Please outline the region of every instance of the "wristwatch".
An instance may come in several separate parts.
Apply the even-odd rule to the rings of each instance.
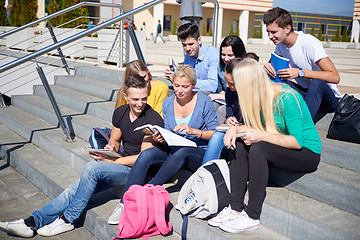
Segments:
[[[301,68],[299,68],[298,76],[301,78],[303,78],[305,74],[304,70]]]

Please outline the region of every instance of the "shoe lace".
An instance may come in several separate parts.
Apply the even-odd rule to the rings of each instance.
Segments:
[[[117,204],[117,205],[114,210],[113,213],[117,212],[119,209],[123,208],[123,204],[121,203]]]

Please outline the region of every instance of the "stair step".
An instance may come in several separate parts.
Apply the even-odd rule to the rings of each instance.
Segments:
[[[55,98],[58,103],[70,108],[74,109],[78,111],[101,119],[107,121],[111,121],[115,105],[114,102],[103,99],[76,91],[71,89],[56,85],[52,85],[51,88]],[[47,98],[46,92],[43,86],[38,85],[34,87],[34,94],[42,97]]]
[[[65,188],[75,180],[79,178],[80,174],[70,167],[42,150],[34,145],[28,142],[0,123],[0,137],[1,155],[8,158],[11,166],[19,172],[39,189],[52,199],[59,195]],[[117,226],[111,226],[107,224],[107,218],[119,200],[112,200],[104,205],[92,208],[86,212],[85,220],[82,218],[85,227],[99,239],[113,239],[117,234]],[[113,197],[107,190],[100,193],[103,201]]]
[[[76,136],[86,140],[89,138],[92,128],[97,127],[108,127],[111,129],[112,125],[109,121],[105,121],[72,109],[59,104],[58,104],[60,111],[68,125],[69,129],[73,129],[73,131]],[[45,120],[49,123],[56,126],[59,123],[55,113],[49,100],[38,96],[32,95],[18,95],[12,97],[12,104],[17,107],[37,117]]]
[[[65,87],[84,93],[111,101],[115,101],[119,90],[122,85],[117,85],[98,80],[76,76],[55,76],[55,85],[59,85]]]
[[[43,120],[23,111],[15,106],[11,106],[0,111],[0,122],[10,129],[37,146],[44,150],[51,155],[56,157],[79,172],[81,172],[86,163],[91,160],[84,148],[89,146],[89,143],[80,138],[76,138],[76,141],[69,143],[63,140],[65,136],[62,130],[50,124]]]
[[[75,75],[78,76],[87,78],[94,79],[110,83],[115,84],[118,86],[122,85],[124,73],[124,69],[118,69],[120,68],[115,69],[109,66],[100,68],[98,67],[95,68],[90,66],[78,66],[80,67],[75,67]]]

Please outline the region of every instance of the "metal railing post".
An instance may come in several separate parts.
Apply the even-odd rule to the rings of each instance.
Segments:
[[[59,121],[59,123],[66,137],[64,140],[67,142],[74,142],[74,140],[75,139],[71,138],[70,132],[63,118],[60,110],[58,106],[54,96],[47,80],[44,73],[42,68],[37,64],[37,65],[36,69],[38,73],[44,87],[51,103],[57,117]]]
[[[57,50],[58,52],[64,67],[69,76],[71,75],[70,72],[70,68],[69,68],[65,58],[62,51],[60,47],[58,47]],[[58,42],[56,36],[50,23],[51,22],[48,22],[47,27],[49,30],[49,31],[54,43],[57,43]]]
[[[128,28],[129,34],[133,44],[136,54],[137,54],[138,60],[140,60],[144,63],[146,64],[145,59],[142,52],[136,35],[135,30],[133,26],[129,25]]]

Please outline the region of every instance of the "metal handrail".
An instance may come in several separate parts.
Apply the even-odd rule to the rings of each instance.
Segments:
[[[124,13],[123,12],[123,6],[118,4],[103,3],[93,2],[82,2],[77,4],[76,4],[67,8],[41,18],[30,23],[21,26],[0,34],[0,38],[2,38],[10,35],[29,27],[35,26],[42,22],[56,17],[80,7],[85,6],[98,6],[111,7],[115,7],[120,9],[120,14]]]
[[[94,27],[90,29],[85,30],[79,33],[62,40],[49,46],[43,48],[26,56],[22,57],[0,67],[0,73],[19,65],[32,59],[65,45],[69,43],[77,40],[83,37],[91,34],[111,25],[133,15],[139,12],[147,9],[165,1],[166,0],[155,0],[127,12],[111,19]],[[219,5],[217,0],[194,0],[196,1],[209,2],[213,2],[215,6],[214,15],[214,20],[215,24],[213,38],[213,45],[216,46],[217,29],[218,15],[218,11]],[[82,2],[85,3],[90,3],[88,2]]]

